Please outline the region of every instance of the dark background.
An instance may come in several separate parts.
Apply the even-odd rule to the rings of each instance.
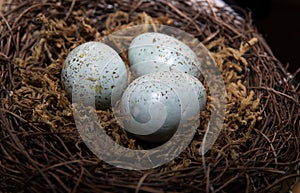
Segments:
[[[248,10],[251,10],[253,14],[254,23],[261,33],[266,39],[274,54],[285,66],[288,64],[290,65],[289,70],[291,72],[295,72],[300,66],[300,0],[223,0],[230,5],[237,5]]]

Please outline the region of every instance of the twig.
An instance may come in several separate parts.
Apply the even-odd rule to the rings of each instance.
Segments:
[[[15,46],[16,44],[16,42],[14,38],[14,34],[11,27],[6,19],[0,11],[0,17],[2,18],[6,25],[11,35],[12,40],[14,44]]]
[[[201,31],[198,25],[194,23],[194,21],[189,17],[176,8],[176,7],[169,2],[168,1],[164,2],[166,1],[162,1],[160,2],[164,3],[172,9],[179,15],[184,18],[188,21],[194,25],[198,32]]]
[[[218,18],[215,12],[210,0],[205,0],[208,5],[210,10],[213,15],[213,16],[217,21],[218,19]]]
[[[65,21],[66,19],[67,21],[70,16],[75,6],[76,2],[76,0],[72,0],[72,2],[70,8],[65,17]]]
[[[276,148],[274,148],[272,143],[266,135],[260,131],[256,129],[254,129],[255,131],[259,133],[267,140],[270,145],[271,148],[274,155],[275,160],[275,164],[279,163],[278,162],[277,159],[277,155],[275,149]]]
[[[285,176],[280,178],[280,179],[275,180],[275,182],[274,182],[266,187],[265,189],[264,187],[264,191],[266,191],[272,188],[273,187],[274,187],[278,184],[288,179],[293,178],[300,177],[300,174],[292,174]]]
[[[138,193],[139,192],[142,185],[144,181],[150,173],[145,173],[140,179],[138,183],[136,188],[135,193]]]
[[[276,90],[272,88],[264,87],[252,87],[254,86],[248,88],[253,89],[260,89],[269,91],[275,93],[275,94],[283,96],[293,101],[294,101],[297,106],[300,106],[299,100],[298,102],[294,97],[293,99],[293,97],[282,92]]]

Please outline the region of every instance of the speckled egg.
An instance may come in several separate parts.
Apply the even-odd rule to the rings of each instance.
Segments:
[[[131,70],[134,77],[138,77],[149,73],[165,71],[172,71],[183,72],[199,78],[200,72],[200,65],[198,61],[197,57],[193,50],[188,46],[182,42],[175,38],[161,33],[151,32],[147,32],[149,33],[144,33],[134,38],[131,43],[129,47],[128,54],[129,62],[131,66]]]
[[[74,98],[74,94],[76,97],[76,102],[81,101],[83,104],[90,105],[96,104],[96,108],[105,109],[111,105],[111,100],[115,101],[118,99],[112,99],[112,92],[115,91],[114,97],[121,98],[121,95],[127,86],[127,71],[124,63],[116,51],[107,45],[100,42],[89,42],[82,44],[71,51],[64,62],[61,74],[62,85],[70,99]]]
[[[179,124],[182,120],[192,120],[192,118],[199,116],[199,112],[205,107],[207,97],[205,88],[198,79],[185,73],[171,72],[158,72],[144,75],[134,80],[125,91],[121,99],[120,109],[122,120],[122,126],[129,132],[134,134],[141,139],[148,142],[163,142],[169,139],[176,131]]]

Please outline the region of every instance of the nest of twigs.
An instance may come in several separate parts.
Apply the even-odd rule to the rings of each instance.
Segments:
[[[169,192],[277,192],[289,190],[299,175],[298,168],[300,160],[299,150],[300,130],[300,120],[299,87],[294,78],[274,56],[268,46],[252,24],[250,14],[243,13],[239,16],[226,7],[218,7],[206,1],[117,1],[102,0],[97,2],[85,0],[79,1],[65,0],[23,1],[5,1],[0,7],[0,80],[1,84],[0,115],[0,192]],[[210,102],[201,114],[202,125],[198,128],[191,145],[174,160],[157,168],[141,171],[134,171],[117,168],[99,159],[87,148],[77,132],[72,113],[72,106],[61,86],[60,75],[63,62],[69,52],[75,47],[87,41],[99,41],[102,37],[120,29],[138,24],[163,24],[178,28],[193,35],[208,48],[222,73],[227,93],[226,100],[227,104],[223,129],[212,149],[203,156],[199,155],[198,149],[208,124],[211,108]],[[118,126],[112,115],[111,110],[97,112],[102,118],[104,127],[108,135],[122,146],[134,149],[143,149],[142,145]]]

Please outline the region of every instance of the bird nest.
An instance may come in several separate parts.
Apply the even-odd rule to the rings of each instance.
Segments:
[[[277,192],[288,190],[299,175],[298,168],[300,160],[299,150],[300,130],[300,122],[299,85],[294,78],[297,74],[290,74],[286,69],[274,56],[268,46],[252,24],[251,15],[241,12],[239,16],[227,7],[218,7],[206,1],[111,1],[65,0],[23,1],[3,1],[0,12],[0,64],[1,99],[0,124],[0,190],[6,192],[153,192]],[[60,77],[63,62],[70,51],[77,46],[87,41],[99,41],[103,37],[122,29],[140,24],[163,25],[175,27],[191,34],[204,44],[216,62],[222,75],[226,91],[226,109],[223,127],[217,141],[205,155],[199,155],[199,148],[208,125],[211,112],[215,107],[211,102],[214,98],[208,94],[208,104],[200,115],[201,123],[188,147],[173,160],[156,168],[139,171],[121,169],[106,163],[93,154],[85,144],[78,133],[73,116],[72,105],[61,86]],[[106,132],[115,142],[127,148],[139,150],[147,147],[120,128],[110,109],[96,111]],[[121,57],[127,62],[126,53],[120,53]]]

